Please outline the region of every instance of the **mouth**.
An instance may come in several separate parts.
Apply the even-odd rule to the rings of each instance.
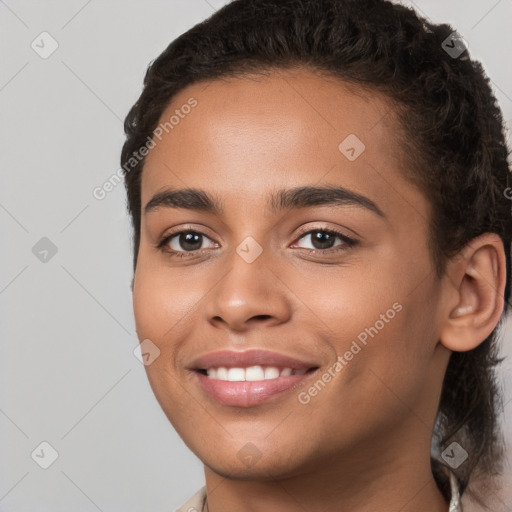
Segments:
[[[290,396],[299,385],[314,375],[321,366],[313,360],[307,360],[264,349],[254,348],[242,351],[224,350],[209,353],[198,357],[188,365],[206,399],[219,404],[235,407],[252,407],[271,400],[275,401]]]
[[[292,395],[302,385],[316,374],[319,367],[313,367],[305,369],[294,369],[287,367],[281,368],[277,367],[256,365],[247,367],[224,367],[194,370],[200,388],[208,399],[218,404],[226,406],[244,408],[254,407],[266,403],[276,402]]]
[[[317,373],[318,368],[310,368],[299,373],[288,375],[269,376],[261,380],[225,380],[208,376],[207,370],[195,372],[201,389],[209,399],[219,404],[235,407],[253,407],[271,401],[283,399],[290,396],[305,381]],[[231,368],[234,372],[230,376],[228,371],[228,378],[237,379],[246,378],[242,373],[245,369]]]

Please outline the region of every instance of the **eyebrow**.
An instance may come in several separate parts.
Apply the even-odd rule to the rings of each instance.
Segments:
[[[385,215],[375,202],[363,195],[339,186],[305,186],[279,190],[271,195],[268,202],[268,207],[272,213],[288,210],[319,206],[338,205],[352,205],[366,209],[385,219]],[[179,208],[202,211],[220,216],[223,212],[222,202],[219,198],[209,195],[206,191],[195,188],[188,188],[184,189],[166,189],[154,195],[146,205],[144,210],[146,214],[161,208]]]

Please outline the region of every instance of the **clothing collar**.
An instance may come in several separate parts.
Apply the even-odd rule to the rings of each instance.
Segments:
[[[449,512],[463,512],[462,507],[460,493],[458,484],[457,479],[455,475],[452,471],[449,471],[449,475],[451,492],[451,497],[449,507]]]

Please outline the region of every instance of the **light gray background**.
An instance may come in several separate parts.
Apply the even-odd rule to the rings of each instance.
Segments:
[[[206,17],[226,2],[218,0],[126,1],[0,0],[0,127],[2,180],[0,190],[0,223],[2,235],[0,290],[2,340],[0,347],[0,508],[1,512],[136,511],[172,511],[203,485],[202,464],[188,451],[170,425],[153,396],[142,365],[132,353],[137,344],[131,304],[131,231],[125,207],[124,185],[119,185],[101,201],[93,198],[92,189],[101,185],[117,170],[123,139],[122,120],[140,92],[146,66],[178,35]],[[451,22],[466,39],[473,56],[483,61],[510,127],[512,118],[512,76],[510,67],[512,0],[417,0],[414,5],[435,22]],[[43,440],[48,442],[58,451],[58,459],[45,471],[30,456]],[[30,45],[45,30],[58,42],[58,49],[44,60]],[[31,250],[42,237],[50,238],[58,252],[45,263],[40,261]],[[512,398],[511,364],[507,362],[504,371],[507,375],[506,402]],[[509,320],[504,342],[505,352],[511,353],[512,325]],[[506,403],[507,435],[511,439],[512,402]]]

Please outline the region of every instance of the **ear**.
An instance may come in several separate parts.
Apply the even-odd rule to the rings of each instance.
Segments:
[[[443,278],[445,299],[443,304],[440,342],[448,349],[454,351],[467,351],[476,347],[488,337],[498,323],[504,308],[504,293],[507,269],[503,243],[498,235],[493,233],[486,233],[470,241],[448,264],[446,274]]]

